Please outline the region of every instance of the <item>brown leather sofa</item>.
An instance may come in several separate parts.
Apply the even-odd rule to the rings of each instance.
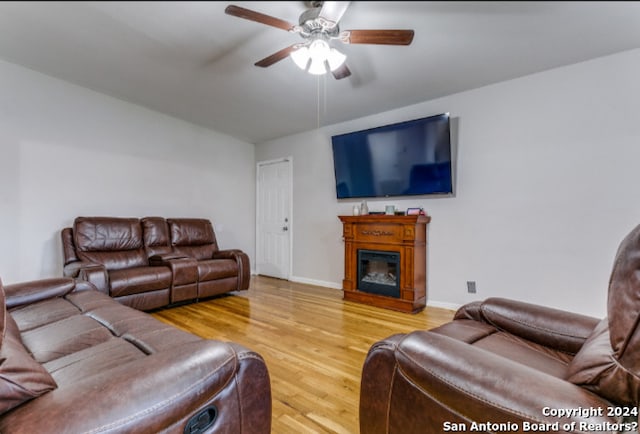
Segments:
[[[395,335],[373,344],[363,365],[360,401],[361,434],[390,433],[427,433],[464,431],[487,432],[545,432],[600,433],[638,432],[638,407],[640,396],[640,225],[621,242],[613,267],[608,294],[608,316],[601,319],[507,299],[495,298],[469,304],[459,309],[451,322],[435,329]]]
[[[203,339],[160,322],[148,314],[122,305],[85,282],[66,277],[0,286],[0,430],[3,434],[22,433],[258,433],[269,434],[271,427],[271,396],[268,370],[261,356],[238,344]]]
[[[142,310],[149,310],[181,302],[192,301],[233,291],[249,289],[250,267],[248,255],[237,249],[219,250],[212,223],[205,219],[165,219],[161,217],[130,218],[116,217],[77,217],[72,227],[61,230],[64,261],[64,276],[84,279],[123,304]]]

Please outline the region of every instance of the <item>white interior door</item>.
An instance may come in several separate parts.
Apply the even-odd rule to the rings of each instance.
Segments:
[[[258,274],[284,279],[289,279],[291,271],[291,247],[292,225],[291,217],[292,171],[292,158],[274,161],[259,162],[257,166],[257,227],[256,270]]]

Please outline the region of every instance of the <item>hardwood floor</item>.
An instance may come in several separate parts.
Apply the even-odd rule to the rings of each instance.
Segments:
[[[354,434],[359,432],[358,410],[361,369],[368,350],[373,343],[393,334],[434,327],[450,320],[453,314],[450,310],[428,307],[422,313],[410,314],[344,301],[340,290],[301,284],[260,276],[252,276],[250,289],[206,301],[159,311],[152,314],[158,319],[206,338],[237,342],[261,354],[267,363],[270,375],[273,404],[272,433],[337,433]]]

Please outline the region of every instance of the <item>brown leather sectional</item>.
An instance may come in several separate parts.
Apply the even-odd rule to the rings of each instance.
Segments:
[[[491,432],[543,432],[601,433],[638,432],[638,408],[640,397],[640,225],[622,241],[616,256],[609,284],[607,317],[600,319],[513,300],[494,298],[468,304],[457,311],[453,321],[428,331],[422,330],[392,336],[373,344],[363,365],[360,401],[360,432],[370,434],[382,433]]]
[[[101,291],[124,304],[142,310],[149,310],[181,302],[192,301],[233,291],[249,289],[250,267],[248,255],[237,249],[220,250],[218,246],[212,223],[207,219],[147,217],[143,218],[107,217],[77,217],[72,226],[61,231],[64,261],[64,275],[89,281]]]
[[[164,324],[148,314],[123,305],[96,289],[89,283],[69,278],[54,278],[3,286],[0,281],[0,430],[3,434],[22,433],[228,433],[269,434],[271,427],[271,398],[269,374],[265,362],[260,355],[238,344],[204,339]]]

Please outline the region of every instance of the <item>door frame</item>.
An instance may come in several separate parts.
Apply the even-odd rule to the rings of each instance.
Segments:
[[[259,161],[256,164],[256,208],[255,223],[256,243],[255,247],[256,257],[256,265],[255,270],[256,274],[260,274],[259,264],[260,264],[260,246],[261,239],[259,229],[261,208],[260,199],[260,167],[272,164],[287,162],[289,167],[288,192],[289,197],[288,206],[288,226],[289,248],[288,256],[289,258],[285,275],[287,280],[290,280],[292,275],[293,255],[293,245],[294,233],[293,226],[294,222],[293,215],[293,156],[288,156],[281,158]]]

